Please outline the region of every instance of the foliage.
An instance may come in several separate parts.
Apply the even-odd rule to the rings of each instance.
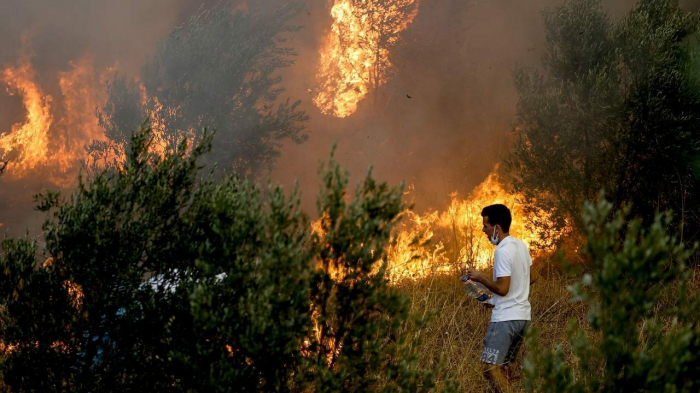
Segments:
[[[353,199],[349,202],[345,191],[349,177],[332,158],[322,173],[323,183],[317,203],[320,219],[314,246],[320,268],[311,289],[312,308],[317,324],[308,349],[315,354],[311,359],[312,376],[314,380],[314,391],[322,392],[345,391],[431,391],[435,373],[418,369],[416,351],[411,349],[415,342],[401,335],[403,324],[409,320],[419,324],[423,322],[411,317],[409,299],[395,288],[390,287],[385,277],[386,261],[386,248],[389,244],[391,231],[400,213],[406,209],[402,201],[403,187],[393,188],[375,182],[371,176],[371,169],[363,183],[358,186]],[[393,310],[390,314],[383,310]]]
[[[275,103],[284,91],[279,85],[282,79],[278,71],[293,64],[294,51],[285,45],[285,34],[299,30],[289,22],[304,7],[299,3],[293,2],[279,7],[273,11],[264,11],[264,6],[252,3],[250,11],[236,10],[230,2],[223,2],[209,9],[202,10],[185,25],[175,28],[165,39],[159,42],[153,55],[141,71],[141,86],[126,80],[126,76],[116,76],[108,86],[109,100],[97,115],[110,142],[97,142],[90,148],[98,161],[110,150],[123,150],[132,132],[145,117],[149,117],[159,134],[159,142],[163,147],[174,147],[183,135],[202,137],[198,132],[203,126],[218,129],[214,141],[217,149],[205,159],[226,169],[253,174],[271,167],[279,152],[282,141],[288,138],[297,143],[303,142],[308,138],[304,132],[308,116],[298,108],[300,101]]]
[[[15,391],[267,391],[350,390],[423,391],[431,389],[437,373],[417,368],[414,341],[400,334],[399,326],[413,319],[406,299],[383,280],[383,250],[396,217],[403,208],[400,188],[391,188],[368,177],[350,201],[344,193],[348,177],[333,160],[322,173],[324,182],[319,199],[319,211],[325,213],[324,234],[312,234],[306,216],[300,211],[297,191],[287,196],[280,187],[263,187],[228,176],[218,182],[200,175],[200,160],[209,149],[213,135],[204,131],[202,140],[191,148],[185,139],[162,156],[151,152],[152,132],[147,127],[134,134],[123,169],[98,172],[89,184],[82,181],[67,202],[51,191],[38,197],[39,209],[50,212],[44,227],[48,262],[39,265],[35,242],[6,239],[0,259],[1,336],[5,352],[0,368],[6,384]]]
[[[673,224],[694,236],[700,227],[697,200],[700,184],[691,164],[698,155],[700,144],[700,84],[690,71],[692,62],[691,46],[699,28],[697,15],[684,13],[674,0],[642,0],[619,21],[612,21],[603,11],[599,0],[566,0],[563,4],[544,13],[548,49],[543,59],[543,73],[517,69],[515,79],[519,98],[514,150],[508,161],[516,192],[521,192],[533,212],[541,209],[549,215],[554,226],[560,229],[570,225],[582,232],[585,228],[578,212],[584,201],[595,200],[598,190],[604,188],[612,198],[613,205],[617,208],[628,202],[633,206],[632,214],[651,222],[655,211],[674,210]]]
[[[641,219],[628,220],[631,209],[627,208],[611,217],[613,205],[602,198],[596,206],[587,202],[583,219],[588,239],[586,251],[592,262],[589,273],[584,275],[580,282],[571,288],[574,300],[589,304],[589,322],[593,332],[588,335],[579,324],[572,324],[569,330],[569,337],[575,358],[571,364],[566,363],[558,350],[547,349],[528,352],[531,356],[526,363],[527,386],[530,391],[565,392],[619,392],[654,391],[683,392],[697,391],[700,384],[700,327],[697,316],[700,309],[700,298],[688,288],[689,272],[684,263],[693,251],[684,247],[676,236],[669,235],[667,229],[671,220],[669,214],[657,214],[651,226],[646,230]],[[537,339],[530,337],[529,348],[537,348]]]

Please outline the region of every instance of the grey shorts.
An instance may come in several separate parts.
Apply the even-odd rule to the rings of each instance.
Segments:
[[[517,355],[525,335],[530,324],[529,320],[516,320],[512,321],[491,322],[488,329],[484,342],[484,349],[481,356],[480,361],[484,363],[496,365],[502,365],[507,364],[513,361]]]

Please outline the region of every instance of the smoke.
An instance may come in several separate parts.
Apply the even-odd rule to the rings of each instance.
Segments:
[[[327,158],[333,142],[338,141],[337,157],[353,175],[354,182],[359,181],[371,164],[377,177],[395,184],[404,179],[411,187],[417,210],[440,208],[450,201],[449,194],[456,191],[464,196],[485,178],[508,149],[511,125],[515,111],[516,98],[511,75],[517,63],[533,66],[538,64],[544,40],[541,18],[542,7],[555,1],[514,2],[501,0],[479,1],[424,0],[420,2],[418,14],[390,56],[394,65],[389,82],[381,89],[379,104],[375,107],[370,99],[365,99],[355,114],[341,120],[324,114],[311,104],[309,90],[314,90],[319,50],[330,26],[329,10],[332,2],[309,9],[307,28],[293,40],[300,53],[299,60],[286,77],[289,93],[295,96],[306,95],[305,108],[312,117],[309,143],[299,146],[288,146],[278,163],[273,178],[277,180],[299,179],[305,196],[304,205],[310,209],[317,186],[315,179],[319,160]]]
[[[50,108],[53,121],[49,133],[50,143],[71,146],[80,153],[82,143],[92,132],[94,110],[104,92],[104,86],[99,77],[117,70],[135,76],[158,40],[166,36],[173,27],[184,22],[202,5],[203,1],[175,0],[73,0],[65,3],[47,0],[0,1],[0,69],[18,66],[26,57],[33,68],[33,84],[39,88]],[[45,162],[42,170],[20,179],[12,179],[12,162],[0,182],[0,231],[17,235],[24,234],[27,227],[32,235],[39,233],[43,215],[33,211],[32,195],[49,188],[54,189],[69,177],[73,180],[66,186],[74,184],[77,171],[66,173],[65,162],[56,161],[58,154]],[[0,135],[9,133],[13,125],[23,123],[27,115],[22,96],[16,89],[1,89],[0,94]],[[64,176],[58,183],[53,177],[57,174]]]
[[[538,68],[545,48],[545,36],[541,12],[544,6],[556,6],[561,0],[510,1],[501,0],[422,0],[414,22],[402,35],[401,43],[389,56],[394,65],[391,80],[382,88],[380,105],[373,107],[371,99],[365,99],[355,114],[341,120],[321,113],[311,102],[319,59],[318,52],[332,24],[329,14],[334,1],[329,0],[309,7],[309,13],[302,18],[306,28],[294,38],[293,44],[300,52],[298,62],[284,75],[289,94],[304,99],[304,108],[311,116],[309,143],[299,146],[288,144],[277,164],[272,180],[292,186],[292,180],[298,180],[304,193],[304,208],[314,212],[313,200],[318,188],[317,171],[319,160],[327,159],[333,143],[338,142],[337,158],[353,175],[351,185],[359,181],[373,164],[375,177],[397,184],[404,179],[411,189],[411,197],[418,211],[443,208],[450,202],[450,193],[457,192],[464,197],[489,174],[509,150],[517,100],[512,74],[517,64]],[[614,17],[619,17],[633,7],[635,0],[603,0],[603,6]],[[700,0],[680,2],[688,11],[698,11]]]
[[[290,186],[296,178],[302,187],[305,209],[313,214],[319,160],[327,159],[333,143],[338,142],[337,158],[353,175],[353,182],[359,181],[371,164],[377,178],[394,183],[404,180],[413,187],[412,195],[419,210],[442,207],[450,201],[449,194],[456,191],[464,195],[485,178],[508,150],[516,100],[511,74],[517,63],[537,67],[543,52],[544,38],[541,16],[542,6],[558,4],[558,0],[509,1],[505,0],[421,0],[418,14],[390,56],[394,65],[389,82],[383,88],[376,108],[370,99],[363,101],[355,114],[343,119],[322,114],[312,102],[319,62],[319,51],[333,22],[329,12],[334,1],[306,0],[307,11],[300,14],[297,22],[305,28],[288,38],[299,54],[296,64],[282,72],[284,92],[280,98],[302,99],[304,108],[313,118],[308,126],[310,140],[302,145],[286,144],[271,176],[272,180]],[[56,124],[77,128],[75,117],[65,113],[70,106],[85,102],[84,107],[98,104],[101,91],[93,92],[96,98],[68,101],[65,96],[66,86],[79,93],[79,88],[61,81],[61,75],[78,75],[99,90],[104,88],[100,77],[118,71],[136,77],[158,40],[164,38],[175,27],[187,21],[200,7],[215,4],[219,0],[76,0],[59,2],[47,0],[0,1],[0,68],[16,65],[23,51],[28,51],[36,76],[36,82],[45,94],[52,97],[51,106]],[[32,233],[38,233],[42,215],[32,212],[32,195],[48,187],[55,188],[54,183],[40,176],[13,182],[6,174],[0,181],[0,230],[20,234],[29,226]],[[25,118],[21,96],[7,94],[3,89],[0,93],[0,135]],[[620,15],[631,7],[633,0],[605,0],[604,5],[615,15]],[[272,9],[286,0],[247,0]],[[700,0],[686,0],[683,4],[687,10],[700,9]],[[90,63],[91,76],[75,68]],[[244,0],[237,2],[243,10],[247,6]]]

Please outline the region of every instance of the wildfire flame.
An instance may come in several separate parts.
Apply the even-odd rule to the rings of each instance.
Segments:
[[[527,223],[546,220],[546,216],[541,213],[536,217],[528,216],[520,202],[520,196],[507,191],[498,175],[498,166],[490,175],[465,198],[461,198],[455,193],[451,195],[451,203],[445,211],[433,211],[420,215],[410,211],[405,211],[399,225],[394,229],[393,242],[386,250],[387,266],[387,277],[393,283],[398,283],[406,279],[413,280],[424,278],[436,274],[454,274],[466,268],[486,269],[493,265],[494,248],[482,230],[483,225],[481,213],[483,207],[493,204],[500,203],[509,207],[514,218],[509,233],[529,245],[533,258],[549,249],[532,246],[544,239],[552,240],[564,234],[545,229],[530,229]],[[322,218],[311,224],[313,233],[322,235]],[[330,274],[334,280],[342,279],[343,272],[333,268]]]
[[[104,86],[104,81],[107,71],[102,78],[96,78],[93,65],[93,58],[90,54],[86,54],[76,62],[71,62],[69,71],[59,73],[59,84],[63,96],[64,114],[59,125],[62,131],[59,135],[60,145],[56,148],[55,160],[64,173],[72,169],[84,158],[84,146],[95,140],[105,140],[104,134],[95,115],[95,108],[102,105],[107,99],[105,90],[99,88],[100,85]]]
[[[493,247],[482,230],[481,210],[486,206],[498,203],[508,206],[513,216],[510,234],[526,243],[534,257],[540,251],[532,246],[541,239],[551,239],[560,235],[556,233],[545,233],[540,229],[529,229],[526,223],[542,219],[534,217],[528,217],[519,201],[520,195],[510,193],[505,189],[498,175],[496,167],[490,175],[465,198],[459,198],[457,194],[451,194],[451,205],[445,211],[435,211],[420,215],[407,211],[397,231],[394,244],[387,250],[389,279],[394,282],[407,278],[414,279],[426,277],[432,274],[453,273],[465,268],[483,269],[493,265]]]
[[[62,99],[55,103],[51,96],[46,94],[36,81],[36,74],[28,55],[21,56],[17,66],[11,66],[0,71],[0,79],[7,84],[8,93],[21,95],[27,118],[23,122],[13,125],[10,132],[0,133],[0,164],[8,163],[5,175],[12,179],[22,179],[41,169],[44,178],[58,185],[71,185],[78,168],[88,158],[85,147],[95,141],[108,142],[95,114],[96,108],[103,107],[107,99],[107,92],[102,87],[116,68],[108,68],[98,75],[93,67],[93,58],[89,53],[70,63],[67,71],[58,72],[57,77]],[[145,89],[141,84],[141,99],[143,108],[154,108],[143,114],[150,116],[154,140],[150,147],[151,152],[163,158],[167,149],[176,139],[166,133],[164,121],[159,114],[163,108],[157,98],[148,96]],[[125,146],[117,145],[114,152],[105,153],[103,160],[120,166],[125,160]],[[195,134],[193,129],[188,133],[181,133],[178,137],[187,136],[192,139]],[[168,109],[168,115],[174,115],[177,109]],[[91,163],[99,165],[101,161]]]
[[[378,87],[386,82],[386,70],[390,68],[389,49],[398,42],[398,34],[409,26],[417,14],[418,0],[336,0],[331,12],[334,22],[324,46],[321,51],[321,63],[317,78],[321,89],[313,100],[323,113],[343,117],[347,117],[356,111],[359,102],[372,90],[376,93]]]
[[[57,75],[61,94],[61,105],[52,106],[53,100],[51,96],[46,94],[36,80],[36,74],[28,55],[21,56],[17,66],[10,66],[1,71],[0,77],[7,85],[9,94],[21,95],[26,114],[25,120],[12,126],[11,131],[0,135],[0,155],[9,162],[6,175],[13,179],[25,178],[38,169],[44,170],[47,178],[58,184],[70,182],[68,174],[73,172],[85,157],[84,146],[95,140],[105,139],[95,115],[95,108],[102,104],[107,95],[98,88],[99,80],[95,76],[92,56],[87,54],[74,62],[69,63],[70,69]]]
[[[21,95],[27,114],[24,122],[13,125],[11,131],[0,135],[0,153],[12,162],[11,169],[7,171],[9,176],[19,177],[38,166],[47,163],[49,156],[49,146],[48,131],[53,121],[50,111],[51,97],[44,94],[35,81],[35,73],[27,56],[21,56],[18,66],[5,68],[1,73],[0,77],[7,86],[8,93]]]

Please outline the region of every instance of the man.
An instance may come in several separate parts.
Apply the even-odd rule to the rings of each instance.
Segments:
[[[531,307],[529,301],[529,287],[536,279],[536,273],[532,276],[530,269],[532,262],[527,246],[520,240],[509,235],[512,218],[510,210],[504,205],[496,204],[485,207],[481,213],[483,220],[483,231],[496,248],[494,258],[494,270],[492,279],[480,271],[470,270],[467,273],[472,280],[481,283],[493,292],[494,305],[491,321],[484,342],[484,348],[480,360],[483,364],[486,377],[492,382],[498,392],[507,392],[509,384],[503,370],[516,356],[531,320]]]

